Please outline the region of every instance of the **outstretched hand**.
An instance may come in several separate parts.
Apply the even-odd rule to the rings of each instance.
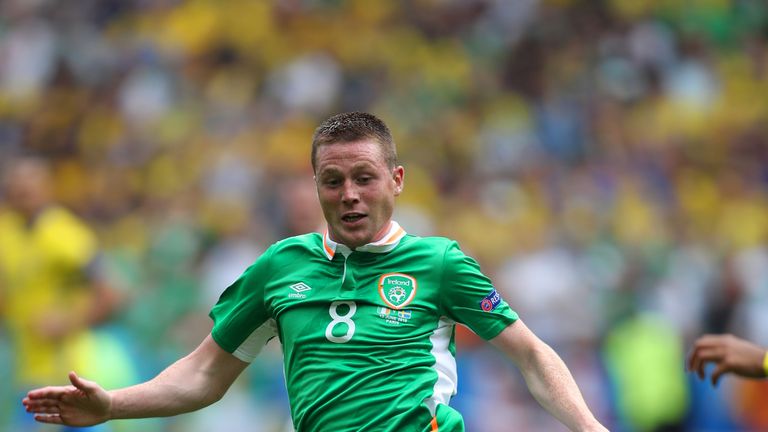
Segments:
[[[697,373],[699,377],[703,379],[705,375],[705,367],[707,363],[715,363],[715,368],[711,375],[712,384],[716,385],[722,375],[726,373],[733,373],[740,376],[751,378],[766,377],[766,372],[763,367],[763,360],[766,354],[766,350],[750,342],[731,335],[706,335],[701,337],[695,342],[694,347],[688,359],[688,369]]]
[[[111,397],[104,389],[95,382],[83,379],[74,372],[69,372],[69,379],[72,385],[64,386],[51,386],[33,390],[29,392],[22,402],[28,412],[33,413],[35,420],[43,423],[60,424],[71,426],[89,426],[101,423],[109,420],[109,414],[111,407]]]

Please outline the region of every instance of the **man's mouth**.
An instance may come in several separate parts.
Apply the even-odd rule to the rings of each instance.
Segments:
[[[350,223],[358,221],[363,218],[365,217],[365,215],[360,213],[346,213],[348,214],[344,214],[341,218],[342,221]]]

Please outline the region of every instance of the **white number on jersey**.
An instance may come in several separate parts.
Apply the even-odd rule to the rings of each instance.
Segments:
[[[355,331],[355,323],[350,319],[356,312],[356,303],[352,301],[336,301],[331,303],[329,310],[329,314],[333,318],[326,328],[325,335],[328,340],[335,343],[346,343],[351,339]],[[347,325],[347,330],[346,334],[339,336],[333,335],[333,329],[338,323],[343,323]],[[339,315],[338,308],[341,305],[346,305],[349,307],[349,311],[344,315]]]

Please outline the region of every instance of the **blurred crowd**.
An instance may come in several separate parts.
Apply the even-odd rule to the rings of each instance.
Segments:
[[[411,234],[452,236],[477,260],[524,322],[564,357],[597,417],[613,431],[768,431],[767,383],[728,378],[715,390],[684,372],[684,358],[693,338],[705,332],[731,332],[768,347],[768,5],[762,0],[636,0],[227,0],[5,0],[0,7],[0,174],[8,174],[18,157],[41,157],[50,171],[51,199],[84,221],[98,242],[98,273],[121,300],[110,317],[85,326],[95,340],[92,361],[114,386],[146,379],[195,346],[211,327],[206,314],[221,292],[274,240],[323,228],[309,162],[310,135],[318,122],[339,111],[371,111],[391,125],[406,172],[406,191],[399,199],[395,217]],[[513,368],[468,330],[458,333],[459,393],[453,404],[464,413],[470,432],[563,430],[537,406]],[[103,430],[214,431],[285,431],[288,422],[279,349],[273,342],[222,402],[201,412],[179,418],[116,423]],[[20,330],[8,323],[0,327],[0,379],[17,385],[0,387],[0,430],[16,431],[25,376],[14,342]],[[0,323],[8,316],[7,299],[19,294],[0,270]],[[7,189],[0,197],[0,206],[10,207]]]

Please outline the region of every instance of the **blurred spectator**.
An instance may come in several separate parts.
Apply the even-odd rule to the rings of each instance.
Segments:
[[[52,201],[51,190],[51,174],[47,164],[40,159],[21,158],[8,161],[3,177],[4,205],[0,211],[0,288],[0,314],[7,329],[14,355],[15,375],[10,388],[22,395],[30,386],[60,380],[57,376],[74,368],[86,369],[90,375],[99,375],[114,383],[120,382],[130,370],[124,359],[106,367],[100,362],[114,354],[114,345],[105,336],[92,333],[89,328],[105,321],[120,305],[120,295],[109,286],[101,269],[96,236],[91,229],[70,211]],[[18,423],[12,423],[17,430],[32,430],[36,427],[26,416],[18,415]]]
[[[645,314],[633,314],[614,328],[607,336],[605,347],[606,366],[611,377],[616,395],[616,411],[618,420],[618,430],[655,431],[678,430],[682,428],[688,406],[688,399],[684,371],[681,365],[684,361],[683,351],[674,330],[661,319]]]

